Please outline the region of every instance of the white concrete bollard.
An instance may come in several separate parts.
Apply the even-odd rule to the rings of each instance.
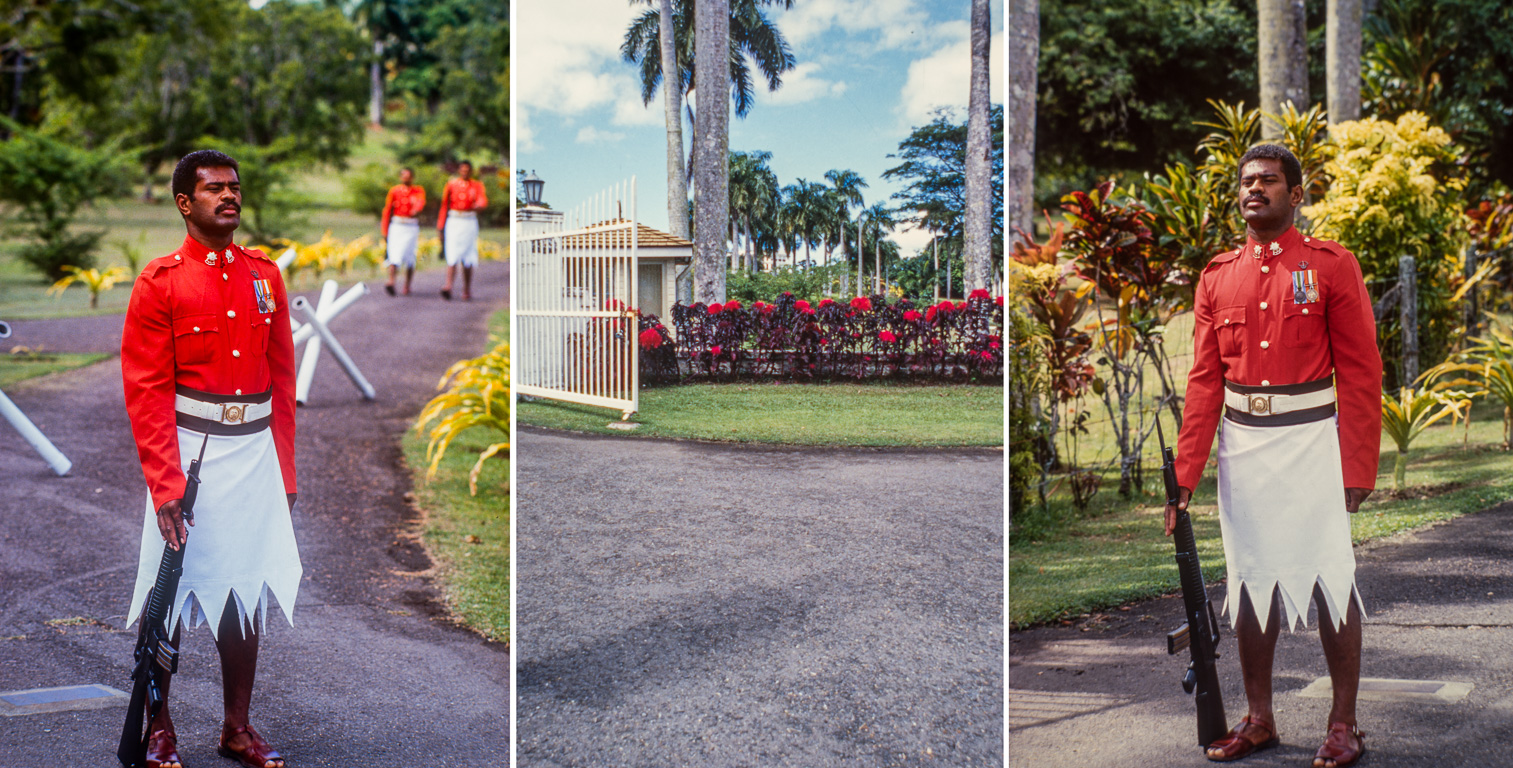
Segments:
[[[297,255],[295,248],[291,247],[276,259],[275,263],[281,271],[286,270],[291,263],[296,259]]]
[[[308,324],[314,327],[319,339],[324,341],[325,345],[341,366],[366,400],[374,400],[376,396],[375,390],[355,365],[339,342],[319,316],[318,310],[303,297],[296,297],[291,304],[292,308],[304,312],[308,319]],[[307,346],[307,350],[318,340],[313,338]]]
[[[337,316],[357,300],[369,292],[365,283],[358,283],[329,303],[322,300],[317,306],[317,312],[321,319],[328,324]],[[314,334],[314,328],[305,323],[300,323],[291,318],[291,328],[293,332],[293,342],[296,346],[312,338]]]
[[[4,417],[40,455],[56,475],[63,476],[69,472],[72,466],[71,461],[59,451],[21,410],[0,390],[0,416]]]
[[[307,401],[322,343],[320,338],[310,338],[307,334],[308,341],[300,364],[297,371],[295,397],[297,405],[304,405]],[[327,280],[322,287],[318,306],[325,308],[333,303],[338,287],[334,280]],[[297,302],[290,307],[298,306]]]

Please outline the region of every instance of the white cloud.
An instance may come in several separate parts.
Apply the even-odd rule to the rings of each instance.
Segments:
[[[758,89],[758,99],[775,105],[788,105],[797,104],[829,96],[839,96],[847,90],[847,84],[842,81],[831,81],[814,75],[820,70],[820,64],[811,61],[798,64],[791,70],[783,75],[782,85],[776,92],[769,92],[764,87]]]
[[[932,238],[931,232],[922,228],[913,228],[906,225],[898,228],[885,238],[899,245],[901,254],[906,257],[914,255],[920,251]]]
[[[515,155],[536,150],[540,147],[534,140],[533,125],[529,115],[529,111],[523,108],[518,108],[513,111],[511,119],[511,127],[515,142]]]
[[[902,127],[918,126],[930,121],[930,112],[939,107],[965,108],[968,102],[970,79],[970,48],[969,25],[963,21],[944,25],[955,38],[953,42],[910,64],[906,81],[901,92],[899,105],[896,109]],[[989,68],[991,102],[1001,104],[1003,100],[1003,35],[999,33],[993,35],[990,42]]]
[[[577,143],[588,143],[615,142],[625,138],[625,133],[600,131],[597,127],[590,125],[581,128],[576,137]]]
[[[596,107],[613,104],[629,89],[635,94],[635,83],[631,65],[620,61],[619,47],[631,20],[644,8],[599,0],[536,0],[517,4],[513,56],[517,104],[565,115],[579,114]]]
[[[935,40],[936,29],[916,0],[806,0],[778,17],[779,25],[787,39],[797,48],[814,41],[832,29],[838,29],[853,35],[876,33],[879,47],[892,49],[918,47],[932,44]]]

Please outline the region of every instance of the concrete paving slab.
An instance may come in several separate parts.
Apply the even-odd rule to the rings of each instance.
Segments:
[[[88,684],[33,689],[0,693],[0,716],[16,716],[68,711],[76,711],[125,706],[130,697],[127,693],[104,685]]]

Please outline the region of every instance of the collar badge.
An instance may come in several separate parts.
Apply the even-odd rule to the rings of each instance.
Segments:
[[[209,266],[213,267],[217,265],[217,252],[211,251],[205,256],[205,263]]]
[[[1277,256],[1281,255],[1283,248],[1275,241],[1271,243],[1269,248],[1270,252],[1273,256]]]

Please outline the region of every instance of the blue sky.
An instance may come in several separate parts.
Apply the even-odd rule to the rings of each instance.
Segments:
[[[936,107],[950,107],[965,115],[969,72],[969,3],[913,0],[795,0],[793,10],[768,9],[790,43],[798,63],[775,93],[762,86],[746,120],[731,118],[731,150],[772,151],[770,164],[784,186],[800,178],[823,182],[827,169],[852,169],[867,180],[866,204],[885,200],[901,186],[880,177],[898,161],[888,158],[913,127],[927,123]],[[650,106],[642,106],[635,67],[619,59],[619,46],[632,18],[646,7],[621,0],[515,0],[512,27],[512,125],[515,135],[515,168],[535,171],[546,183],[544,199],[555,208],[569,208],[605,188],[634,175],[638,180],[638,219],[661,230],[667,228],[665,134],[660,90]],[[1001,104],[1006,72],[1003,56],[1003,2],[994,2],[991,64],[993,101]],[[899,231],[894,237],[910,254],[929,238],[927,233]]]

